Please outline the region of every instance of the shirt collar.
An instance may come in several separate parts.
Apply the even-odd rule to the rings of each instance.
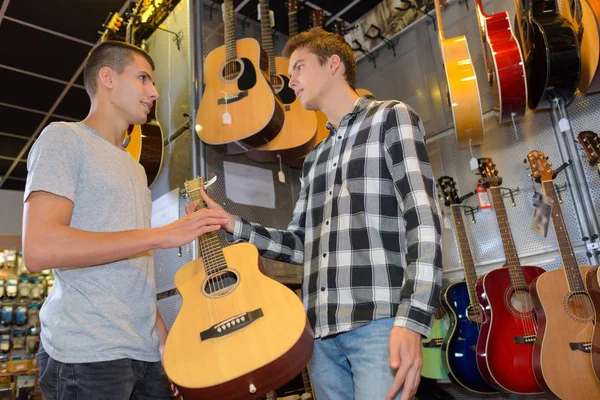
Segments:
[[[360,96],[355,102],[351,111],[342,118],[342,120],[351,116],[357,114],[366,109],[368,105],[372,103],[375,99],[370,96]],[[328,120],[325,126],[331,131],[335,131],[335,130]]]

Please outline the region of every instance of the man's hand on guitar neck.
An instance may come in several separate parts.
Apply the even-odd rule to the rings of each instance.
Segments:
[[[222,211],[226,214],[227,218],[227,222],[221,225],[222,229],[229,233],[233,233],[235,226],[235,217],[231,214],[225,211],[223,207],[211,199],[205,192],[204,188],[200,187],[200,193],[202,198],[207,205],[208,209]],[[185,205],[186,213],[189,214],[193,213],[197,208],[199,204],[198,201],[196,201]]]

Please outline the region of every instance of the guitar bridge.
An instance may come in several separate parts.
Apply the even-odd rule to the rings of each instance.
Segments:
[[[534,335],[527,335],[523,336],[514,336],[514,343],[517,344],[532,344],[535,342],[536,336]]]
[[[227,97],[218,98],[218,105],[221,105],[233,103],[242,99],[248,96],[248,92],[247,91],[243,91],[241,92],[225,96]]]
[[[572,341],[569,345],[572,351],[581,351],[585,353],[591,353],[591,349],[592,345],[591,343],[573,343]]]
[[[238,330],[250,324],[260,317],[263,317],[262,309],[259,309],[229,318],[214,325],[208,329],[200,333],[200,341],[221,337]]]

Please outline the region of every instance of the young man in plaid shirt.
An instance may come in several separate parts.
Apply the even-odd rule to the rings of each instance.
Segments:
[[[283,52],[290,58],[290,85],[306,109],[323,111],[327,117],[330,135],[307,156],[303,168],[300,194],[288,230],[266,228],[230,214],[227,223],[222,226],[236,240],[248,241],[256,245],[263,257],[304,266],[303,301],[315,338],[314,352],[308,367],[318,400],[413,398],[419,383],[422,362],[420,341],[429,334],[440,291],[442,268],[440,216],[435,196],[435,185],[424,143],[422,123],[414,110],[399,101],[378,101],[358,96],[354,90],[356,65],[352,50],[342,37],[318,28],[292,37]],[[201,192],[210,209],[222,208]]]

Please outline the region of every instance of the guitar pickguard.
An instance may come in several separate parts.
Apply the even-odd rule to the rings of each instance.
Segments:
[[[239,78],[237,82],[238,82],[238,90],[243,91],[249,90],[256,85],[257,79],[256,72],[254,66],[251,61],[247,58],[240,58],[244,65],[242,74]]]

